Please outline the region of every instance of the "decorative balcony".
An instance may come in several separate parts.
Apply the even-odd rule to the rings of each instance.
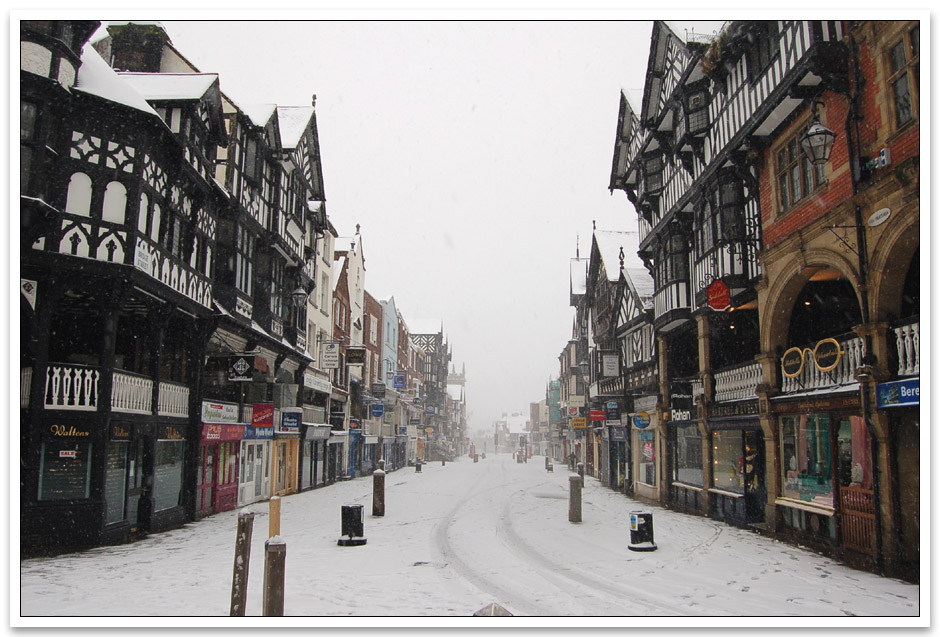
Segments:
[[[919,319],[914,322],[900,326],[893,329],[896,339],[896,343],[898,358],[898,366],[897,373],[898,377],[915,376],[919,375]]]
[[[755,361],[737,365],[714,374],[715,388],[715,401],[720,402],[741,400],[756,399],[756,388],[763,381],[761,364]]]
[[[92,366],[66,363],[51,363],[46,367],[43,400],[43,408],[48,409],[78,411],[97,411],[99,406],[100,383],[102,379],[101,369]],[[113,374],[110,408],[112,412],[148,415],[153,415],[153,381],[150,377],[117,369]],[[184,418],[189,416],[189,387],[178,383],[160,382],[157,400],[157,415]],[[33,372],[32,368],[22,368],[21,373],[21,408],[29,408],[30,388]]]
[[[838,364],[833,370],[824,373],[818,369],[813,358],[812,348],[807,348],[805,352],[805,360],[801,373],[793,378],[788,378],[782,374],[782,390],[783,394],[821,390],[850,385],[856,382],[855,373],[861,363],[864,352],[864,343],[862,339],[854,335],[835,337],[843,352]]]

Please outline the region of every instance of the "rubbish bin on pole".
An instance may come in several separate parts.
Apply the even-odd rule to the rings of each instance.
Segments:
[[[632,511],[630,514],[630,541],[628,548],[633,551],[653,551],[657,549],[654,539],[652,513],[643,511]]]
[[[363,504],[345,504],[341,509],[342,536],[338,541],[338,545],[343,546],[358,546],[366,544],[367,540],[363,536]]]

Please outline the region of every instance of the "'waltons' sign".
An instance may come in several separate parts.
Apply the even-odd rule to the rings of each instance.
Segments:
[[[784,354],[781,361],[783,374],[788,378],[798,377],[802,372],[805,364],[805,355],[810,352],[813,361],[819,371],[828,373],[837,367],[844,352],[838,342],[831,337],[818,342],[813,350],[796,347],[788,349]]]

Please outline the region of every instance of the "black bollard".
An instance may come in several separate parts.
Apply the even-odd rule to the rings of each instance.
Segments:
[[[265,542],[265,560],[263,606],[263,616],[284,616],[284,590],[285,574],[286,542],[278,536],[274,536]]]
[[[581,495],[582,482],[579,476],[573,475],[569,477],[569,522],[576,523],[582,522],[582,508],[581,503],[582,499]]]
[[[385,510],[385,481],[384,460],[379,460],[379,468],[373,472],[373,505],[372,516],[377,517],[384,516]]]
[[[239,512],[238,520],[231,601],[230,616],[245,616],[245,605],[246,601],[250,552],[254,513],[250,512]]]

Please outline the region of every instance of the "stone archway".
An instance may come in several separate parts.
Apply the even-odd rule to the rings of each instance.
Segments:
[[[919,215],[909,215],[883,232],[872,247],[872,256],[869,268],[869,281],[871,304],[871,321],[885,321],[889,316],[902,317],[902,295],[907,279],[915,268],[918,276],[920,268],[919,257],[920,241]]]

